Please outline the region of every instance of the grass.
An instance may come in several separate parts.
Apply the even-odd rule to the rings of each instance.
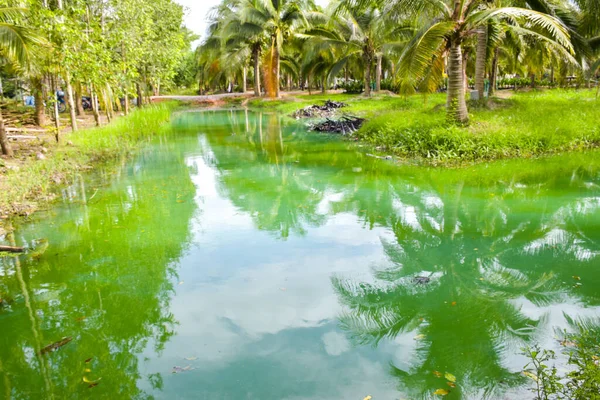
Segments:
[[[83,170],[89,169],[90,165],[121,157],[130,153],[143,142],[149,140],[158,133],[169,119],[175,103],[163,103],[132,112],[129,116],[121,118],[109,125],[99,128],[94,128],[63,136],[62,143],[72,142],[72,145],[60,145],[50,152],[45,160],[25,162],[18,170],[10,171],[0,178],[0,215],[11,215],[29,213],[35,210],[37,203],[50,201],[53,197],[53,190],[58,184],[72,182],[75,176]]]
[[[471,124],[467,127],[458,127],[447,124],[445,116],[445,95],[437,94],[426,97],[414,96],[406,98],[382,95],[368,100],[360,96],[336,95],[300,96],[297,100],[267,101],[254,100],[250,105],[275,109],[288,114],[299,108],[328,99],[347,102],[349,106],[343,112],[364,116],[370,120],[356,133],[357,137],[367,143],[404,158],[420,160],[430,164],[456,164],[508,158],[527,158],[569,151],[595,148],[600,146],[600,100],[596,99],[596,91],[553,90],[516,93],[509,99],[492,99],[488,107],[470,106]]]

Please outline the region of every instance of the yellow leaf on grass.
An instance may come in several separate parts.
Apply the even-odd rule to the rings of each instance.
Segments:
[[[448,381],[452,382],[456,382],[456,378],[453,374],[449,373],[445,373],[445,377]]]
[[[523,375],[524,375],[537,382],[538,381],[538,377],[534,374],[528,371],[523,371]]]
[[[449,394],[449,391],[445,389],[438,389],[432,394],[437,395],[445,396]]]
[[[370,400],[373,398],[371,397],[373,396],[369,395],[367,396],[362,400]]]

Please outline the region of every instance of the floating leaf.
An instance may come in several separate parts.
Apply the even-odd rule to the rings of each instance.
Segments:
[[[90,389],[95,387],[98,386],[99,382],[96,382],[91,384],[87,387]]]
[[[446,374],[445,372],[445,377],[448,381],[452,382],[456,382],[456,377],[452,374],[447,372]]]
[[[84,372],[89,373],[91,372],[91,369],[87,368],[84,370]]]
[[[97,380],[93,381],[89,380],[88,378],[84,376],[83,378],[83,382],[85,383],[92,384],[96,384],[103,378],[98,378]]]
[[[438,371],[433,371],[433,374],[437,377],[441,377],[442,375],[442,373]]]
[[[456,384],[452,382],[447,382],[447,385],[451,387],[451,388],[455,388],[456,386]]]
[[[580,281],[582,279],[578,276],[573,276],[573,279]]]
[[[91,362],[93,358],[94,357],[92,357],[87,359],[83,362],[87,363]]]
[[[454,300],[451,304],[451,306],[456,306],[457,304],[456,300],[455,302]]]
[[[87,319],[87,317],[85,316],[80,317],[76,318],[76,322],[81,322]]]
[[[371,397],[373,396],[369,395],[367,396],[362,400],[370,400],[373,398]]]
[[[432,394],[437,395],[445,396],[449,394],[449,391],[445,389],[438,389]]]
[[[52,352],[62,347],[72,341],[72,337],[66,337],[62,339],[43,348],[42,348],[40,352],[42,355],[47,353]]]
[[[528,371],[523,371],[523,375],[524,375],[537,382],[538,381],[538,377],[534,374]]]
[[[198,357],[187,357],[189,358],[185,358],[185,360],[190,361],[194,361],[198,359]]]
[[[425,338],[427,336],[423,334],[420,334],[416,336],[415,335],[414,340],[421,340]]]

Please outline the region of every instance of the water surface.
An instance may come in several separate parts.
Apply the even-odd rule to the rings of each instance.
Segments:
[[[594,317],[600,304],[600,180],[598,154],[575,154],[540,160],[504,162],[454,170],[424,168],[372,158],[357,144],[307,133],[302,125],[283,116],[242,111],[185,112],[174,117],[172,127],[134,158],[87,177],[62,192],[63,204],[18,226],[11,240],[20,245],[32,245],[36,239],[48,239],[45,254],[0,260],[0,398],[28,399],[65,398],[248,399],[361,399],[370,394],[374,400],[433,398],[435,389],[450,389],[447,399],[528,398],[527,379],[519,373],[527,362],[520,348],[537,343],[550,348],[559,347],[553,330],[568,328],[570,319]],[[39,354],[43,348],[68,336],[72,341],[51,353]],[[442,376],[448,372],[456,377],[456,388],[451,388]]]

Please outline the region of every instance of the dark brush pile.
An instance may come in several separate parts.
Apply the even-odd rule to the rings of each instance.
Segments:
[[[324,105],[312,105],[299,110],[294,113],[293,117],[297,119],[304,118],[323,118],[332,116],[335,111],[348,105],[344,103],[327,100]]]
[[[344,135],[350,135],[357,131],[362,125],[365,121],[365,119],[357,117],[345,116],[338,120],[325,119],[325,121],[314,124],[310,126],[310,130],[320,132],[334,133],[338,133]]]

